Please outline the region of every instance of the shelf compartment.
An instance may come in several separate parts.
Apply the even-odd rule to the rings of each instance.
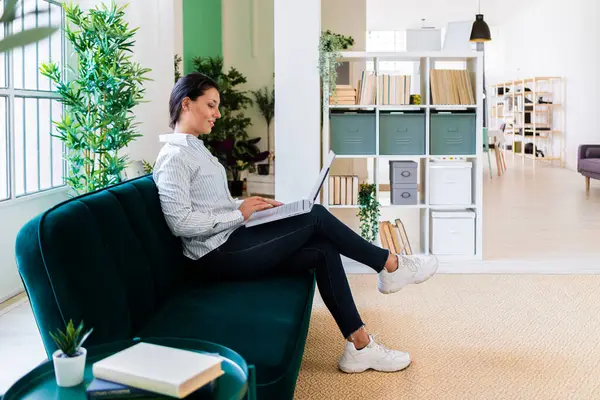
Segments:
[[[462,112],[456,111],[447,113],[437,112],[432,112],[430,118],[430,155],[452,154],[457,155],[475,154],[476,150],[476,112]]]
[[[336,154],[353,155],[371,155],[376,154],[376,115],[372,112],[366,112],[365,111],[338,111],[330,113],[331,148]]]
[[[380,112],[379,129],[379,154],[383,156],[394,155],[425,155],[426,129],[426,121],[424,112],[415,112],[401,111],[393,112]]]

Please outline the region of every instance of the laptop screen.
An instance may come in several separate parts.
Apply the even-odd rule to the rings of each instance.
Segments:
[[[316,201],[317,197],[322,186],[326,178],[329,173],[331,166],[335,158],[335,153],[332,151],[330,151],[325,162],[316,182],[314,187],[309,198],[313,203]]]

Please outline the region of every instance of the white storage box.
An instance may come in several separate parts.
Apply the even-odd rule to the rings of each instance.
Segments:
[[[472,163],[465,161],[438,161],[430,163],[430,205],[472,205],[472,189],[471,185],[472,179]]]
[[[431,253],[435,255],[475,255],[475,221],[476,215],[474,211],[467,210],[451,211],[432,211],[431,236],[432,245],[431,248]]]

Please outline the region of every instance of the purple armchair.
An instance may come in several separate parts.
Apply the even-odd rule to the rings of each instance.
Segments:
[[[600,179],[600,144],[598,145],[580,145],[578,152],[578,164],[577,169],[586,179],[586,190],[589,190],[590,186],[590,178]]]

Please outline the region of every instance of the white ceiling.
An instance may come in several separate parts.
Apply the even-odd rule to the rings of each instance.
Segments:
[[[398,30],[420,28],[422,24],[421,19],[426,18],[425,25],[440,28],[445,27],[448,22],[461,21],[473,21],[478,10],[478,0],[366,0],[367,16],[367,30]],[[524,4],[527,0],[481,0],[481,11],[484,15],[484,19],[491,25],[498,25],[515,13],[518,3]]]

